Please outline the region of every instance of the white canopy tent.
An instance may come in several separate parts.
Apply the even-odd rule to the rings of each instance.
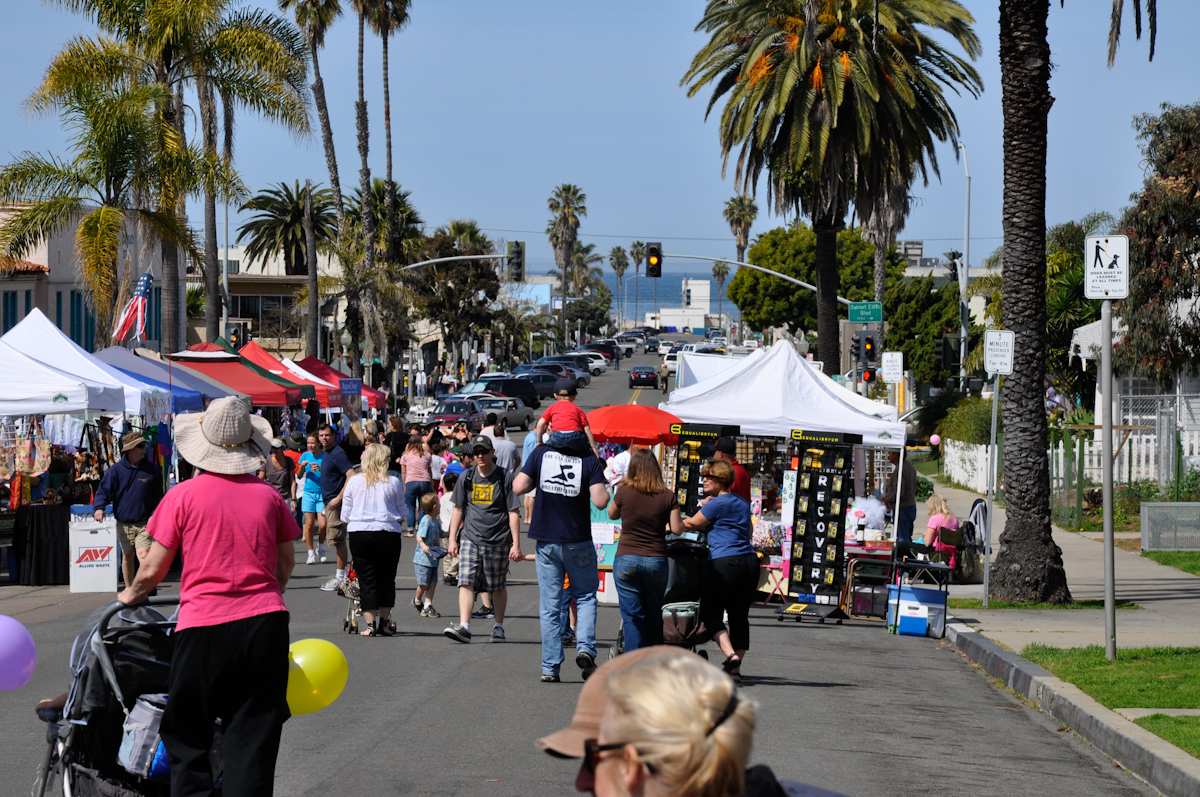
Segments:
[[[742,360],[737,367],[725,370],[708,379],[671,393],[668,401],[660,404],[660,408],[690,423],[737,424],[745,435],[788,437],[792,429],[861,434],[865,446],[903,448],[907,428],[904,424],[885,417],[887,407],[857,396],[847,397],[848,391],[842,389],[797,354],[790,344],[781,340],[760,358]]]
[[[295,362],[289,358],[283,358],[282,361],[287,370],[299,377],[305,380],[329,387],[335,390],[339,390],[339,386],[322,379],[301,367]]]
[[[738,367],[748,362],[756,361],[765,355],[765,349],[757,349],[749,355],[738,357],[726,355],[690,352],[680,352],[676,374],[676,389],[687,387],[713,377],[730,369]]]
[[[171,394],[135,378],[93,357],[63,333],[36,307],[27,316],[0,339],[7,347],[59,372],[94,385],[119,389],[123,392],[124,402],[121,408],[109,410],[145,417],[148,422],[156,422],[171,414]]]
[[[0,384],[0,415],[6,416],[115,411],[120,413],[124,407],[124,395],[122,390],[69,376],[42,364],[6,345],[0,345],[0,369],[6,376]]]

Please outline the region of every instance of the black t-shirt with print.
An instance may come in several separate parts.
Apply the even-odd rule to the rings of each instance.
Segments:
[[[560,450],[544,445],[536,447],[520,471],[532,479],[537,490],[529,533],[531,539],[548,543],[573,543],[591,540],[590,486],[605,483],[603,463],[589,451],[586,455]]]

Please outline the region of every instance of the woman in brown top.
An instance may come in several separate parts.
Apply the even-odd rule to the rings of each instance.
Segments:
[[[662,643],[662,606],[668,580],[665,537],[669,525],[671,533],[677,534],[683,531],[680,510],[674,493],[666,489],[658,462],[647,449],[633,450],[626,475],[608,509],[610,518],[622,520],[621,534],[613,568],[622,619],[625,651]]]

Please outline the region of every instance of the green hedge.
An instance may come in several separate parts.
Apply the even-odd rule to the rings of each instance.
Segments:
[[[991,401],[980,398],[965,398],[948,411],[945,417],[938,425],[938,433],[942,438],[973,444],[988,444],[990,440],[991,410]],[[1002,429],[1002,419],[998,418],[998,434]]]

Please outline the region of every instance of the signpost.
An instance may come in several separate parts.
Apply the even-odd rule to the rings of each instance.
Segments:
[[[1112,516],[1113,496],[1112,423],[1112,299],[1127,299],[1129,290],[1129,274],[1128,239],[1125,235],[1089,236],[1085,242],[1085,298],[1101,300],[1102,347],[1100,383],[1102,398],[1102,434],[1104,559],[1105,647],[1107,660],[1112,661],[1116,659],[1114,538]]]
[[[899,384],[903,379],[903,372],[904,368],[903,359],[903,352],[899,351],[893,352],[883,352],[881,360],[881,371],[883,382],[890,384]]]
[[[849,302],[848,318],[851,323],[864,324],[878,324],[883,322],[883,312],[882,303],[874,301],[865,301],[861,302]]]
[[[992,403],[989,454],[986,523],[984,553],[984,579],[983,608],[989,608],[992,527],[993,523],[993,509],[998,460],[997,441],[998,412],[1000,387],[1000,376],[1012,375],[1015,346],[1015,336],[1013,331],[990,329],[985,332],[984,348],[985,370],[993,377]]]

